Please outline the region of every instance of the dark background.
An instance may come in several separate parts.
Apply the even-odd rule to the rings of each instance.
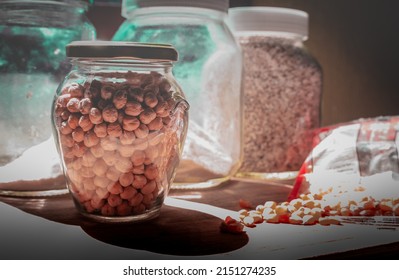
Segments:
[[[399,115],[399,72],[397,68],[399,63],[399,1],[385,0],[257,0],[249,1],[231,0],[231,6],[270,6],[285,7],[303,10],[309,14],[309,40],[305,43],[309,50],[319,61],[323,69],[324,79],[322,113],[322,124],[326,125],[353,120],[364,117],[374,117],[382,115]],[[97,29],[99,39],[111,39],[113,35],[125,18],[120,17],[120,5],[106,6],[96,5],[89,10],[89,17]]]

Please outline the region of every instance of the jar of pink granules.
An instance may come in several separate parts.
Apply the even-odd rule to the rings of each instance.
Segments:
[[[320,65],[315,58],[311,56],[304,46],[304,42],[308,36],[308,14],[302,11],[283,8],[261,7],[241,7],[229,9],[230,20],[234,34],[241,46],[244,58],[243,107],[244,120],[243,139],[243,162],[238,176],[265,179],[289,179],[294,178],[303,162],[311,150],[312,146],[313,130],[319,127],[320,121],[320,110],[322,87],[322,73]]]

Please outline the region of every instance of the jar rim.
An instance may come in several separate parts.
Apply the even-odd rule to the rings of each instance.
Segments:
[[[34,4],[55,5],[68,6],[72,6],[80,8],[87,10],[88,6],[93,4],[93,0],[0,0],[1,5],[2,4],[9,4],[13,5],[26,4],[30,5]]]
[[[159,7],[165,8],[170,7],[174,8],[183,7],[187,7],[193,9],[200,8],[219,11],[225,13],[227,13],[229,5],[229,0],[204,0],[200,1],[194,0],[124,0],[122,4],[122,15],[126,17],[130,12],[136,9]]]
[[[176,50],[172,45],[168,44],[141,43],[135,42],[106,41],[74,41],[66,46],[66,53],[69,58],[99,58],[136,60],[167,61],[171,62],[178,60],[178,54]]]

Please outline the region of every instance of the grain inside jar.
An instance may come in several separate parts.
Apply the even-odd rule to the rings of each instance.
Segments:
[[[308,15],[304,12],[290,9],[261,7],[250,8],[233,8],[231,14],[236,37],[242,48],[244,59],[243,113],[244,117],[243,142],[243,163],[240,171],[241,176],[258,174],[259,178],[279,178],[280,174],[287,174],[293,178],[311,150],[314,129],[320,126],[320,112],[322,81],[321,69],[317,61],[309,54],[302,43],[307,37],[307,27]],[[291,24],[293,19],[297,20],[296,25]]]

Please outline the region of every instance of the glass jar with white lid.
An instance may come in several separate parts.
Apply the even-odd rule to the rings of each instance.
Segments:
[[[321,112],[322,82],[322,70],[317,60],[309,53],[304,44],[308,37],[308,14],[303,11],[285,8],[260,7],[238,7],[229,9],[229,21],[235,36],[242,49],[244,65],[243,96],[243,116],[245,124],[243,131],[243,162],[238,177],[272,180],[292,180],[313,147],[313,132],[320,126]]]

